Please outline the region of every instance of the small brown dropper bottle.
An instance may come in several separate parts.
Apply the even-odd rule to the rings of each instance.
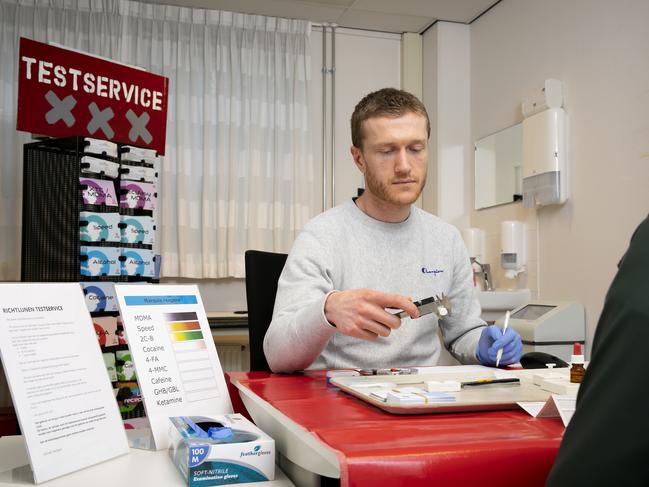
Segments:
[[[573,353],[571,357],[570,380],[571,383],[581,383],[585,372],[584,363],[585,361],[582,352],[580,343],[574,343],[573,348]]]

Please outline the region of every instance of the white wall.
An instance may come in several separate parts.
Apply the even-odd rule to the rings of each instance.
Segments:
[[[423,34],[422,51],[423,49],[423,70],[422,101],[426,107],[430,119],[431,129],[429,140],[428,178],[427,183],[422,192],[422,206],[424,210],[434,214],[438,214],[438,194],[436,180],[437,171],[438,131],[437,109],[438,105],[437,79],[438,77],[438,26],[436,24]]]
[[[353,163],[349,150],[351,144],[350,125],[350,117],[356,103],[367,93],[387,86],[400,87],[400,55],[401,43],[399,35],[351,29],[336,29],[335,143],[335,203],[339,204],[346,199],[356,195],[357,188],[363,186],[363,177]],[[219,279],[217,280],[180,280],[180,282],[198,282],[206,309],[210,311],[246,310],[245,279]],[[312,57],[311,62],[312,90],[310,94],[312,103],[313,144],[316,160],[322,161],[322,34],[320,30],[314,30],[311,37]],[[322,202],[322,171],[320,165],[316,171],[317,181],[313,189],[316,193],[318,202]],[[328,167],[326,179],[330,182],[330,171]],[[328,145],[327,153],[330,160],[330,149]],[[329,199],[327,206],[332,206]]]
[[[466,25],[446,22],[438,22],[424,34],[424,100],[431,119],[431,137],[429,149],[429,157],[430,161],[427,188],[424,194],[424,209],[432,212],[460,228],[469,227],[470,203],[472,199],[468,191],[470,180],[470,82],[470,27]]]
[[[350,119],[355,106],[368,93],[387,87],[399,88],[401,81],[401,39],[400,35],[349,29],[337,29],[336,38],[335,138],[335,205],[339,204],[357,194],[357,188],[364,187],[363,175],[356,167],[350,154],[351,138]]]
[[[487,230],[487,258],[494,265],[497,261],[499,222],[506,219],[519,219],[529,222],[530,259],[538,255],[538,262],[530,261],[529,288],[538,280],[540,296],[545,299],[575,300],[586,305],[589,347],[606,292],[616,271],[616,265],[626,248],[633,230],[649,211],[649,65],[647,61],[649,53],[649,2],[638,0],[607,2],[587,0],[504,0],[471,25],[471,69],[472,135],[474,140],[521,121],[520,101],[549,77],[564,81],[565,108],[569,118],[570,199],[564,206],[542,208],[537,214],[517,203],[471,213],[471,224]]]

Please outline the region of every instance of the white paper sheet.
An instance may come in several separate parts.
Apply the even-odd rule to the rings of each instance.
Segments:
[[[26,443],[35,482],[39,483],[129,452],[128,444],[111,385],[81,288],[78,283],[0,283],[0,354],[10,388],[14,405]]]

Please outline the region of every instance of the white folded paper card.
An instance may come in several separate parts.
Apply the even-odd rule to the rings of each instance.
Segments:
[[[156,449],[166,449],[169,444],[170,417],[196,415],[213,416],[232,412],[232,406],[224,377],[197,285],[157,285],[153,286],[116,284],[115,289],[124,325],[141,390],[144,404],[150,423]]]

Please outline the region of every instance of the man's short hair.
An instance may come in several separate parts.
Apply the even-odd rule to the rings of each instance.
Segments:
[[[424,116],[426,120],[428,138],[430,135],[430,121],[425,107],[421,101],[411,93],[401,90],[393,88],[384,88],[367,95],[357,104],[351,118],[351,132],[353,145],[358,148],[362,148],[364,135],[362,125],[365,120],[375,117],[389,117],[396,118],[404,115],[407,113],[414,113]]]

